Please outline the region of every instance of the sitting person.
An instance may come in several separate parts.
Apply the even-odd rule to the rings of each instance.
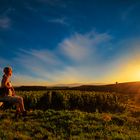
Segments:
[[[5,67],[3,71],[4,73],[1,83],[1,87],[3,92],[1,93],[0,98],[2,101],[5,101],[16,105],[16,118],[18,114],[22,113],[24,117],[26,115],[26,111],[24,107],[24,102],[22,97],[16,95],[13,87],[10,81],[10,77],[12,76],[12,68],[10,67]]]

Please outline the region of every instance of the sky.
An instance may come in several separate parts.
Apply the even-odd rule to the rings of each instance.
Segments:
[[[84,84],[97,84],[108,83],[123,82],[140,81],[140,7],[140,0],[0,0],[0,78],[3,74],[3,68],[7,66],[11,66],[13,70],[12,83],[17,86],[22,85],[40,85],[45,86],[65,84],[75,84],[79,83]]]

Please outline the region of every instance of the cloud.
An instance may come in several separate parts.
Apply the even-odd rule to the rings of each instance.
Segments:
[[[64,25],[69,25],[67,21],[66,22],[66,18],[56,18],[48,20],[48,22],[59,24]]]
[[[57,66],[55,65],[62,63],[60,61],[55,54],[55,52],[52,52],[46,49],[47,50],[43,49],[39,50],[34,49],[28,50],[20,49],[20,51],[19,55],[25,57],[32,57],[36,58],[40,61],[50,65],[54,65]],[[20,54],[22,53],[25,55]]]
[[[62,71],[58,71],[53,78],[54,82],[57,83],[69,84],[74,83],[82,83],[93,82],[95,79],[96,78],[92,75],[94,75],[94,71],[92,67],[92,69],[86,68],[83,66],[74,66],[76,67],[70,66],[66,66]],[[89,72],[90,70],[90,74]],[[92,70],[92,74],[91,72]]]
[[[90,32],[86,34],[77,34],[77,33],[72,36],[68,38],[63,40],[59,45],[60,49],[65,57],[71,59],[72,63],[75,63],[75,65],[70,65],[65,67],[61,72],[57,73],[56,77],[57,77],[56,81],[58,81],[58,79],[61,79],[61,83],[71,83],[73,80],[73,83],[81,82],[86,83],[90,83],[97,82],[101,83],[105,82],[110,83],[113,81],[115,82],[116,81],[120,82],[140,80],[140,65],[138,60],[140,60],[139,54],[140,52],[140,43],[139,38],[130,38],[123,40],[123,39],[117,42],[112,42],[113,37],[107,34],[108,33],[103,33],[99,34],[99,33]],[[107,52],[112,50],[112,54],[109,52],[110,53]],[[112,49],[110,50],[110,46]],[[108,56],[111,55],[111,57]]]
[[[6,64],[9,62],[5,59],[1,57],[0,58],[0,63],[1,65]]]
[[[96,53],[97,48],[103,43],[110,41],[112,37],[106,33],[99,34],[93,31],[85,34],[82,34],[76,33],[70,37],[63,40],[59,45],[59,47],[61,51],[63,54],[64,55],[69,58],[73,60],[74,61],[79,61],[77,62],[82,61],[82,63],[84,59],[84,61],[88,61],[88,60],[93,58],[93,55],[96,55],[95,57],[97,57]]]
[[[66,8],[67,6],[67,4],[62,0],[37,0],[38,2],[49,5],[49,6],[56,7]]]
[[[115,81],[121,82],[132,81],[139,81],[140,79],[140,62],[139,64],[140,56],[139,57],[140,49],[140,38],[139,37],[135,38],[130,38],[123,40],[122,40],[116,44],[112,44],[115,45],[122,50],[112,59],[110,64],[107,67],[107,72],[104,77],[103,80],[108,82]]]
[[[13,61],[16,65],[16,67],[18,67],[23,70],[22,71],[21,73],[29,75],[29,77],[35,77],[43,80],[44,81],[49,81],[50,83],[54,81],[54,77],[55,73],[62,69],[64,65],[63,63],[58,56],[55,55],[55,52],[52,52],[48,50],[37,50],[33,49],[29,50],[20,49],[18,53],[17,51],[17,55],[13,60]]]
[[[37,85],[44,86],[49,85],[49,83],[47,83],[47,80],[44,80],[40,78],[33,77],[28,75],[24,75],[21,73],[14,73],[13,78],[12,76],[12,81],[13,85],[19,86],[23,86],[24,85],[25,86],[26,85],[30,86],[28,85],[33,86]]]
[[[17,10],[13,7],[10,7],[5,10],[4,11],[2,14],[3,17],[8,17],[8,15],[16,11]]]
[[[103,44],[107,44],[112,38],[113,37],[106,33],[100,33],[100,34],[93,31],[90,32],[84,34],[76,33],[75,33],[71,36],[67,38],[66,38],[61,42],[58,45],[58,51],[64,58],[68,64],[60,71],[58,71],[56,72],[54,78],[53,76],[55,82],[59,81],[61,83],[67,83],[65,84],[72,83],[82,82],[84,83],[88,82],[92,82],[95,80],[100,79],[103,75],[102,69],[107,69],[106,67],[108,66],[101,64],[100,63],[99,54],[97,54],[98,51]],[[105,46],[106,50],[110,49]],[[72,61],[67,61],[67,59],[69,59]]]
[[[97,61],[97,56],[96,51],[99,46],[103,43],[108,42],[111,38],[111,36],[106,33],[98,34],[100,33],[91,32],[83,34],[77,33],[69,37],[64,39],[63,41],[59,43],[55,50],[39,49],[21,49],[16,53],[16,57],[11,60],[14,64],[17,69],[15,71],[15,78],[14,83],[18,83],[23,85],[23,83],[27,84],[28,83],[36,84],[38,83],[39,85],[44,83],[51,84],[64,83],[82,82],[93,81],[95,77],[95,74],[101,72],[98,68],[97,66],[96,68],[98,62],[94,63],[93,64],[93,59]],[[67,59],[71,59],[71,62],[67,61]],[[18,74],[18,69],[20,72],[20,74]],[[89,63],[89,65],[88,66],[85,64]],[[41,81],[43,82],[38,82]]]
[[[118,42],[112,42],[112,36],[106,33],[97,33],[93,31],[83,34],[79,33],[75,33],[69,37],[66,38],[59,43],[54,50],[42,49],[21,49],[17,52],[15,57],[7,62],[3,59],[0,58],[0,63],[13,64],[14,70],[14,84],[22,85],[26,84],[33,85],[48,85],[59,84],[82,83],[92,83],[97,82],[101,83],[106,82],[119,81],[117,82],[123,81],[126,79],[136,79],[136,74],[133,74],[139,72],[140,65],[138,60],[140,60],[139,54],[140,50],[139,44],[140,44],[139,38],[130,39],[122,40]],[[113,51],[113,55],[108,60],[108,54],[111,55],[109,51]],[[111,46],[112,50],[109,49]]]
[[[11,26],[11,22],[10,18],[6,17],[2,17],[4,18],[0,18],[0,28],[6,29],[10,27]]]
[[[122,13],[121,17],[122,21],[126,21],[130,15],[133,11],[136,5],[131,5],[131,6],[124,10]]]
[[[24,6],[27,10],[37,14],[38,13],[38,9],[32,5],[29,1],[25,1],[24,4]]]
[[[12,63],[11,61],[6,59],[2,57],[0,57],[0,68],[2,71],[1,70],[0,74],[3,74],[3,68],[7,66],[12,66],[13,61]]]

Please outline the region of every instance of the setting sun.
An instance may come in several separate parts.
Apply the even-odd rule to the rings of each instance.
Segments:
[[[131,77],[133,81],[140,81],[140,67],[136,67],[136,69],[135,67],[131,73],[129,73],[133,76]]]

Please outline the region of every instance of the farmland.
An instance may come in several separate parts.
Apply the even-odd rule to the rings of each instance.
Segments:
[[[25,106],[29,114],[25,117],[20,116],[19,118],[15,119],[14,116],[15,108],[7,109],[6,111],[0,110],[0,135],[1,139],[6,139],[10,140],[15,139],[27,140],[38,139],[54,139],[58,140],[67,139],[117,139],[140,139],[140,124],[140,110],[139,106],[135,101],[130,95],[113,92],[107,92],[75,90],[71,90],[67,89],[63,90],[57,89],[54,90],[52,89],[41,90],[17,90],[16,93],[24,98]]]

